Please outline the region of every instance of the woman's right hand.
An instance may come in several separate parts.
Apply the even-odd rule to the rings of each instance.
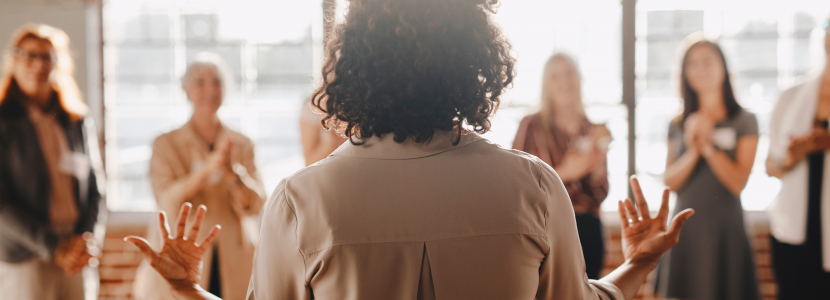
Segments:
[[[159,229],[163,242],[161,251],[157,252],[151,249],[147,241],[141,237],[133,236],[127,236],[124,240],[137,246],[145,259],[174,289],[186,290],[195,288],[201,280],[204,253],[209,249],[221,229],[220,225],[215,225],[208,234],[201,242],[195,242],[204,219],[207,209],[204,205],[200,205],[197,210],[195,220],[185,236],[186,221],[192,207],[191,203],[183,203],[178,218],[176,236],[170,236],[166,215],[163,211],[159,212]]]

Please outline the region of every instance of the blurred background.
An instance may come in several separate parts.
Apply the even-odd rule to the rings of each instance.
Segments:
[[[78,83],[92,110],[103,141],[108,181],[107,206],[110,211],[109,232],[142,234],[150,213],[156,209],[147,174],[153,139],[162,133],[179,127],[187,121],[191,110],[179,83],[187,64],[196,53],[207,51],[219,54],[231,69],[233,84],[219,113],[224,124],[245,134],[256,143],[256,159],[268,192],[281,180],[304,166],[298,126],[302,100],[310,94],[321,67],[326,19],[337,21],[348,7],[345,1],[319,0],[1,0],[0,5],[0,36],[7,37],[23,23],[38,22],[60,27],[70,35]],[[582,71],[585,106],[592,122],[607,124],[614,138],[608,157],[610,200],[626,198],[629,173],[639,174],[648,199],[659,201],[667,149],[668,122],[680,112],[676,74],[678,45],[690,33],[702,31],[707,37],[717,39],[724,49],[740,104],[758,116],[761,133],[756,162],[742,199],[748,222],[764,223],[763,211],[779,192],[780,182],[767,176],[764,165],[768,149],[767,133],[770,111],[780,92],[823,66],[822,44],[824,32],[815,25],[830,13],[829,1],[659,0],[561,0],[529,1],[503,1],[495,18],[509,37],[518,60],[518,76],[494,120],[493,130],[485,136],[509,149],[521,118],[538,107],[543,64],[553,51],[564,50],[575,56]],[[121,243],[104,249],[111,255],[102,260],[101,298],[130,298],[130,267],[135,258]],[[615,201],[606,201],[602,211],[616,211]],[[633,65],[623,68],[626,50]],[[633,92],[633,101],[624,100],[624,90]],[[628,118],[632,108],[636,118]]]

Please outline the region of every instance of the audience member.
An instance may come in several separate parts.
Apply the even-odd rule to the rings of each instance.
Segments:
[[[827,55],[826,64],[822,73],[783,92],[773,110],[770,125],[770,154],[767,160],[767,170],[770,175],[782,179],[782,189],[776,200],[769,208],[771,231],[773,268],[778,285],[778,300],[830,298],[826,287],[830,285],[830,217],[826,214],[830,205],[830,191],[827,185],[830,181],[830,169],[825,164],[830,161],[830,135],[828,125],[830,114],[830,19],[823,21],[822,28],[825,32],[824,44]]]
[[[190,120],[180,128],[160,136],[154,142],[149,174],[157,203],[161,210],[174,214],[185,201],[214,207],[214,212],[206,221],[224,226],[226,234],[210,246],[206,254],[206,264],[199,283],[212,293],[230,299],[244,299],[253,265],[254,248],[257,243],[258,228],[255,217],[259,214],[265,198],[265,194],[254,161],[253,143],[246,137],[222,124],[217,115],[230,82],[221,59],[216,54],[202,53],[188,66],[182,81],[182,86],[193,107],[193,114]],[[160,276],[144,264],[135,287],[135,295],[148,299],[171,299],[170,289]],[[155,246],[160,246],[163,240],[155,226],[150,226],[148,236]]]
[[[605,249],[599,213],[600,204],[608,195],[608,182],[606,160],[608,145],[611,141],[610,133],[605,126],[592,124],[586,117],[582,102],[581,79],[576,62],[568,54],[556,53],[546,62],[542,83],[541,111],[523,118],[513,144],[513,149],[520,150],[536,156],[555,169],[565,186],[574,208],[579,238],[585,260],[587,273],[590,279],[598,279],[602,268]]]
[[[62,30],[45,25],[29,24],[18,29],[14,34],[4,54],[4,67],[0,81],[0,294],[2,299],[84,300],[84,285],[81,270],[97,252],[91,234],[98,219],[104,181],[95,129],[90,119],[86,119],[87,107],[81,97],[72,74],[74,66],[69,51],[69,38]]]
[[[346,138],[338,134],[333,130],[329,130],[321,126],[321,115],[314,111],[317,110],[311,104],[311,98],[305,100],[301,109],[300,124],[300,131],[303,150],[306,166],[313,164],[329,156],[335,150],[346,141]]]
[[[669,129],[667,162],[664,181],[678,195],[675,211],[693,208],[700,216],[689,222],[681,234],[680,241],[663,259],[659,268],[658,290],[668,298],[717,300],[722,299],[759,299],[759,295],[752,249],[745,229],[740,194],[747,182],[754,161],[758,139],[757,118],[739,105],[734,95],[725,58],[720,46],[714,42],[699,39],[693,35],[685,41],[690,44],[682,58],[680,72],[680,88],[684,112],[671,122]]]

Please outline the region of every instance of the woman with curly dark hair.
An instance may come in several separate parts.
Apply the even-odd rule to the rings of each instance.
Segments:
[[[599,281],[587,280],[572,207],[562,181],[544,161],[520,151],[503,149],[478,135],[490,129],[489,119],[498,106],[501,94],[514,78],[514,63],[506,37],[491,19],[498,1],[472,0],[352,0],[344,23],[337,27],[323,71],[323,84],[315,93],[313,103],[326,114],[322,125],[334,128],[351,139],[329,157],[281,181],[265,208],[260,243],[248,292],[249,299],[631,299],[664,251],[676,243],[682,224],[693,212],[682,212],[666,229],[668,192],[664,196],[660,213],[652,219],[635,179],[631,179],[639,209],[629,200],[620,203],[626,261],[619,269]],[[204,243],[194,243],[205,209],[198,211],[194,228],[184,239],[185,221],[192,207],[183,206],[176,238],[169,237],[158,254],[137,237],[129,237],[183,299],[206,299],[211,297],[197,285],[201,257],[218,231],[214,229]],[[161,225],[162,236],[167,236],[167,229]]]

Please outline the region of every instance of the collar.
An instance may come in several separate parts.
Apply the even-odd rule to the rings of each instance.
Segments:
[[[361,145],[354,145],[347,141],[332,153],[331,156],[339,156],[378,159],[398,160],[420,158],[435,155],[444,152],[460,148],[478,141],[485,141],[487,140],[476,133],[465,131],[462,132],[460,140],[457,145],[453,145],[453,142],[457,136],[457,132],[451,131],[435,130],[435,133],[429,141],[421,143],[416,143],[411,138],[401,143],[394,142],[392,133],[380,137],[374,136],[365,140],[365,143]]]
[[[189,120],[182,128],[183,133],[185,134],[186,138],[197,144],[201,145],[203,148],[208,149],[217,142],[223,139],[227,135],[229,134],[228,130],[224,123],[220,121],[220,127],[215,140],[212,144],[205,140],[196,132],[195,125]]]

